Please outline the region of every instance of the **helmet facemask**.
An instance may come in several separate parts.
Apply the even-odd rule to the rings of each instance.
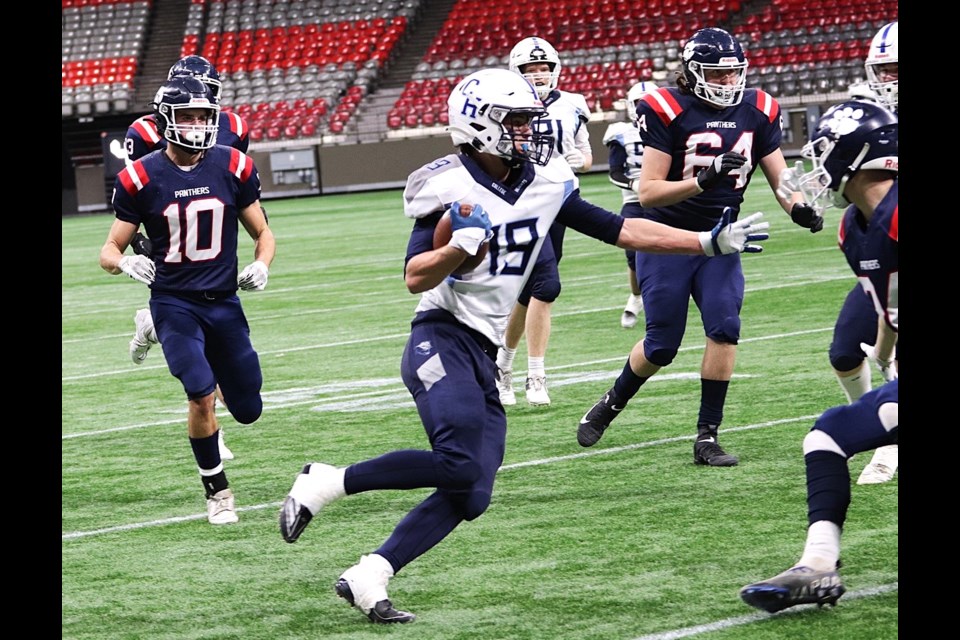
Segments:
[[[523,110],[491,105],[488,117],[500,125],[501,134],[495,147],[498,155],[506,159],[511,166],[526,161],[539,165],[546,165],[552,153],[554,140],[550,135],[538,133],[532,127],[533,121],[544,113],[542,110]]]
[[[163,132],[164,137],[169,142],[188,150],[199,151],[211,148],[216,142],[218,130],[220,108],[216,105],[166,104],[161,104],[158,111],[165,116],[166,126]],[[177,123],[177,112],[201,108],[207,110],[207,116],[203,122]]]
[[[748,62],[732,57],[728,59],[723,59],[717,64],[703,63],[691,60],[686,66],[688,74],[693,76],[694,80],[693,93],[700,99],[715,106],[723,108],[736,105],[741,102],[746,83]],[[732,84],[724,84],[707,81],[707,72],[716,70],[737,72],[737,80]]]

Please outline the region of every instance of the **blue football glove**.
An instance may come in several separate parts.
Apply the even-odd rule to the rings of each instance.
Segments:
[[[476,255],[481,244],[490,240],[493,234],[489,217],[480,205],[462,205],[458,202],[453,202],[450,209],[451,225],[452,231],[450,245],[460,248],[472,256]],[[469,213],[464,216],[462,207],[470,207]]]
[[[732,207],[724,207],[719,223],[710,231],[700,232],[699,237],[705,255],[710,256],[723,255],[740,252],[753,253],[758,253],[762,251],[762,246],[749,244],[768,239],[770,234],[764,232],[770,227],[768,222],[758,222],[764,215],[760,212],[755,213],[742,220],[730,223],[733,211]]]

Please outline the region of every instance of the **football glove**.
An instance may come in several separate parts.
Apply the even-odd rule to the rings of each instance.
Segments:
[[[877,357],[874,345],[864,343],[860,343],[860,347],[870,362],[876,365],[885,381],[889,382],[898,378],[898,372],[895,361],[895,348],[889,360],[882,360]]]
[[[792,199],[793,193],[801,191],[799,182],[800,178],[804,173],[803,162],[798,160],[795,164],[793,168],[786,168],[780,171],[779,182],[776,192],[781,198],[788,201]]]
[[[461,249],[470,255],[475,256],[479,250],[480,245],[490,240],[493,234],[490,221],[488,215],[479,204],[473,205],[468,215],[462,215],[460,202],[454,202],[450,207],[451,225],[452,232],[449,246],[453,246]]]
[[[738,152],[729,151],[714,158],[713,162],[700,172],[697,177],[697,183],[702,192],[715,186],[732,171],[741,168],[746,162],[747,158]]]
[[[823,229],[824,221],[823,217],[815,207],[805,202],[794,203],[791,209],[790,215],[793,222],[798,225],[805,228],[810,229],[811,233],[817,233]]]
[[[152,251],[152,241],[141,233],[137,232],[131,242],[131,246],[135,254],[146,256],[149,256]]]
[[[573,148],[566,153],[563,157],[570,167],[570,168],[576,172],[583,168],[586,162],[586,157],[580,150]]]
[[[719,223],[712,230],[699,233],[699,240],[706,256],[722,255],[741,252],[752,253],[758,253],[762,251],[762,246],[749,243],[769,239],[769,233],[761,233],[769,228],[769,222],[758,222],[763,216],[762,212],[755,213],[742,220],[730,223],[733,210],[731,207],[724,207]]]
[[[119,262],[119,268],[130,277],[144,284],[149,285],[154,281],[155,275],[155,265],[153,261],[146,257],[141,255],[133,255],[131,256],[123,256]]]
[[[238,277],[238,286],[243,290],[263,290],[267,284],[268,278],[268,267],[261,261],[255,261],[243,269]]]

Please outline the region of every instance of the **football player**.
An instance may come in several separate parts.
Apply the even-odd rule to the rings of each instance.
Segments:
[[[634,182],[644,217],[681,229],[701,231],[714,227],[725,207],[738,212],[754,171],[760,166],[771,185],[786,165],[781,149],[782,129],[779,103],[765,91],[745,88],[748,62],[738,41],[723,29],[707,28],[694,33],[683,48],[676,88],[662,87],[644,95],[637,103],[637,125],[645,149],[640,178]],[[739,254],[708,261],[699,256],[670,256],[644,252],[636,254],[636,272],[643,295],[646,324],[645,338],[634,346],[615,384],[581,419],[576,436],[581,447],[593,446],[646,381],[674,360],[684,335],[690,297],[699,309],[707,341],[701,368],[701,390],[693,457],[696,464],[722,467],[735,466],[739,459],[720,448],[718,435],[740,335],[740,315],[745,285]],[[797,194],[795,203],[778,196],[778,201],[794,222],[815,232],[822,230],[823,218]]]
[[[813,163],[813,170],[800,176],[800,187],[812,202],[846,207],[840,227],[839,239],[845,258],[875,307],[876,342],[875,353],[877,360],[892,360],[898,333],[898,118],[881,106],[867,101],[848,101],[832,107],[823,115],[803,152]],[[773,613],[803,603],[834,604],[845,590],[838,572],[841,536],[852,496],[848,461],[854,454],[898,443],[898,380],[896,376],[877,389],[865,393],[851,403],[826,410],[802,441],[806,471],[808,525],[806,543],[801,558],[789,569],[769,579],[742,587],[740,595],[747,604]]]
[[[636,117],[636,102],[645,94],[657,88],[655,82],[643,81],[635,84],[628,90],[625,100],[625,108],[626,122],[616,122],[609,125],[603,136],[603,142],[609,150],[609,178],[612,183],[621,189],[623,202],[620,215],[624,217],[642,217],[642,211],[633,181],[639,178],[642,165],[643,145],[635,123]],[[625,251],[628,268],[628,281],[631,291],[621,317],[621,327],[630,328],[635,327],[639,315],[643,308],[641,293],[637,280],[635,266],[635,252]]]
[[[562,288],[557,265],[562,258],[562,248],[565,226],[556,222],[549,234],[549,245],[541,252],[540,261],[520,296],[508,323],[503,346],[498,355],[500,397],[504,406],[517,404],[513,384],[513,362],[519,342],[525,333],[527,337],[528,365],[525,387],[527,403],[533,406],[550,405],[550,400],[546,383],[545,358],[551,331],[551,309]],[[592,153],[586,124],[589,119],[589,108],[583,95],[557,89],[562,67],[558,53],[550,43],[538,37],[528,37],[516,43],[509,56],[509,69],[525,77],[534,87],[547,110],[546,114],[535,121],[534,128],[540,134],[553,136],[555,155],[562,156],[576,173],[586,172],[592,167]]]
[[[154,117],[167,145],[131,163],[117,175],[112,202],[116,217],[100,255],[100,267],[112,274],[124,273],[150,287],[151,327],[162,344],[169,371],[181,382],[188,401],[187,431],[206,495],[208,522],[217,525],[237,522],[237,515],[219,451],[214,391],[218,384],[232,416],[243,425],[256,421],[262,412],[262,377],[258,356],[251,344],[248,325],[236,289],[263,290],[275,251],[274,239],[259,206],[260,178],[251,158],[236,149],[215,145],[220,109],[209,87],[193,77],[176,77],[163,83],[156,95]],[[238,232],[241,224],[254,241],[254,261],[237,275]],[[123,255],[141,224],[152,244],[151,256]]]
[[[458,153],[439,158],[410,174],[403,194],[405,214],[414,221],[405,259],[405,280],[410,293],[421,294],[401,363],[402,378],[415,401],[431,450],[401,449],[343,467],[316,462],[307,464],[297,476],[279,514],[281,536],[293,544],[325,505],[345,496],[375,490],[434,488],[434,492],[405,516],[382,545],[341,574],[334,590],[376,623],[410,622],[415,615],[395,608],[387,596],[387,581],[404,567],[445,539],[461,522],[478,518],[489,506],[497,473],[505,455],[506,415],[497,390],[495,358],[510,311],[530,274],[554,221],[623,249],[704,255],[760,250],[750,242],[766,238],[767,223],[756,223],[762,213],[700,233],[673,228],[645,219],[625,219],[581,199],[576,175],[562,157],[552,156],[553,139],[534,130],[533,122],[547,112],[535,89],[520,75],[505,69],[482,69],[463,78],[448,96],[449,130]],[[434,228],[443,215],[451,215],[452,235],[449,244],[433,249]],[[468,255],[476,255],[482,243],[489,242],[486,258],[471,271],[453,275]]]
[[[159,127],[155,114],[151,113],[135,120],[128,129],[124,143],[128,164],[155,150],[164,148],[168,142]],[[178,60],[168,71],[168,80],[178,77],[194,77],[210,88],[216,103],[220,105],[222,86],[220,74],[211,62],[199,55],[189,55]],[[237,114],[220,110],[215,143],[234,148],[246,154],[249,145],[248,126],[244,119]],[[137,366],[143,363],[152,345],[157,343],[150,310],[145,308],[137,311],[135,315],[135,333],[129,344],[130,357]],[[150,257],[151,253],[150,241],[138,230],[131,243],[134,253]],[[234,453],[225,445],[223,429],[219,433],[221,457],[225,460],[234,460]],[[218,399],[223,402],[222,395],[218,392]]]
[[[837,319],[829,352],[831,366],[849,403],[853,402],[872,388],[871,361],[879,368],[882,378],[887,382],[898,374],[893,360],[878,360],[871,348],[877,337],[874,305],[869,296],[859,285],[855,285],[846,298]],[[896,113],[898,109],[898,22],[893,22],[882,27],[872,40],[865,63],[869,89],[875,99]],[[891,480],[898,468],[898,445],[877,448],[858,478],[858,484],[876,484]]]

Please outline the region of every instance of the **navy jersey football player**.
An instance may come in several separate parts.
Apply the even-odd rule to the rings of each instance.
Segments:
[[[625,98],[625,108],[626,122],[616,122],[609,125],[603,136],[603,142],[608,149],[609,180],[621,190],[623,203],[620,213],[623,217],[642,217],[643,213],[634,184],[640,177],[643,158],[643,143],[635,123],[637,101],[650,91],[658,88],[654,82],[641,81],[630,87]],[[621,327],[630,328],[635,326],[643,306],[640,288],[636,276],[636,252],[624,251],[628,268],[628,282],[630,289],[630,294],[621,317]]]
[[[516,403],[513,381],[513,361],[521,339],[526,333],[528,360],[525,393],[528,405],[541,406],[551,404],[546,382],[546,354],[552,327],[551,316],[552,306],[562,289],[558,265],[562,257],[565,226],[555,222],[540,254],[538,263],[519,296],[504,334],[504,343],[498,354],[498,385],[502,403],[509,406]],[[562,65],[556,49],[541,37],[527,37],[518,42],[509,53],[509,69],[525,77],[534,87],[547,110],[546,114],[534,122],[536,133],[552,136],[554,143],[553,154],[563,158],[576,173],[588,171],[592,165],[592,153],[587,126],[590,111],[585,98],[580,94],[560,90],[558,86]]]
[[[782,135],[780,107],[775,99],[764,91],[745,88],[747,62],[738,40],[722,29],[710,28],[697,31],[684,46],[677,88],[662,87],[646,94],[637,104],[637,124],[645,150],[640,179],[635,183],[645,218],[694,232],[712,228],[726,206],[733,209],[735,218],[755,169],[760,165],[770,184],[786,166],[780,147]],[[689,301],[692,297],[700,312],[707,341],[701,369],[701,389],[694,462],[712,466],[734,466],[739,460],[719,447],[718,434],[740,334],[740,312],[744,295],[744,279],[739,254],[708,262],[697,256],[668,256],[643,252],[636,255],[636,270],[644,299],[646,331],[643,341],[636,344],[615,384],[582,418],[577,433],[581,446],[594,446],[610,423],[647,380],[674,360],[685,332]],[[796,223],[815,232],[822,228],[822,218],[810,205],[798,201],[792,202],[778,196],[778,201]]]
[[[256,422],[262,412],[262,378],[258,356],[251,344],[248,325],[236,289],[264,289],[276,244],[259,206],[260,181],[252,159],[236,149],[214,145],[219,109],[209,88],[195,78],[179,77],[165,82],[155,95],[155,116],[168,144],[127,166],[116,178],[112,203],[116,217],[100,255],[100,266],[111,274],[123,273],[151,287],[150,309],[155,337],[161,342],[169,370],[181,383],[188,400],[187,430],[206,495],[208,521],[214,525],[237,522],[234,500],[223,467],[218,445],[218,423],[214,408],[214,392],[218,383],[231,414],[241,424]],[[238,235],[241,224],[255,242],[254,261],[238,275]],[[141,224],[152,242],[152,255],[122,255]]]
[[[128,163],[139,159],[151,152],[166,147],[167,141],[164,132],[159,128],[156,115],[152,113],[139,118],[130,125],[124,140]],[[215,103],[220,104],[222,85],[220,74],[211,62],[199,55],[189,55],[178,60],[168,71],[168,80],[179,77],[193,77],[204,83],[211,90]],[[217,144],[234,148],[246,154],[249,145],[248,126],[244,119],[237,114],[220,111],[216,139]],[[133,362],[138,365],[143,363],[155,341],[152,318],[149,309],[139,309],[135,315],[135,332],[129,343],[129,353]],[[132,250],[137,254],[149,256],[152,250],[149,239],[138,230],[131,243]],[[219,434],[220,453],[224,460],[234,460],[234,454],[226,444],[222,429]],[[218,399],[223,402],[222,394],[217,390]],[[265,218],[267,212],[262,208]]]
[[[898,334],[898,119],[879,104],[855,100],[835,105],[822,116],[803,153],[813,161],[813,170],[800,176],[800,185],[813,203],[831,196],[835,205],[846,206],[839,232],[840,245],[849,264],[874,305],[877,330],[876,357],[890,359]],[[852,403],[826,410],[802,441],[806,473],[808,525],[806,543],[801,557],[791,568],[771,578],[742,587],[740,595],[747,604],[773,613],[800,604],[835,604],[845,589],[838,571],[842,536],[852,495],[848,460],[853,454],[898,444],[898,378],[894,377],[878,388],[866,393]]]
[[[495,477],[504,457],[506,416],[497,391],[495,355],[511,310],[554,220],[609,244],[639,250],[707,255],[760,249],[748,243],[765,238],[766,223],[754,224],[761,214],[699,234],[640,219],[625,220],[580,198],[577,178],[563,158],[551,156],[552,138],[535,133],[530,123],[546,111],[534,88],[520,75],[505,69],[485,69],[466,76],[453,90],[448,100],[451,138],[460,153],[444,156],[410,174],[404,193],[404,213],[415,221],[407,249],[404,278],[409,292],[421,294],[401,363],[402,378],[415,401],[431,450],[403,449],[342,467],[316,462],[307,464],[297,476],[279,514],[281,535],[288,542],[296,542],[309,523],[325,505],[345,496],[375,490],[435,488],[434,492],[405,516],[383,544],[341,575],[334,590],[376,623],[409,622],[414,615],[394,608],[385,590],[391,576],[447,537],[462,522],[478,518],[490,504]],[[452,236],[448,245],[433,249],[434,228],[443,215],[451,216]],[[453,275],[468,255],[476,255],[482,243],[490,243],[485,257],[473,270]]]
[[[867,358],[865,352],[873,357],[871,346],[875,344],[877,335],[874,304],[862,287],[856,284],[848,294],[838,315],[829,351],[830,364],[849,402],[854,401],[872,388],[871,360],[877,365],[884,380],[890,380],[896,373],[893,361],[879,361],[874,357]],[[872,40],[865,63],[865,69],[870,92],[875,99],[896,114],[898,109],[898,22],[893,22],[882,27]],[[857,484],[874,484],[890,481],[898,468],[898,446],[878,448],[871,461],[863,468]]]

